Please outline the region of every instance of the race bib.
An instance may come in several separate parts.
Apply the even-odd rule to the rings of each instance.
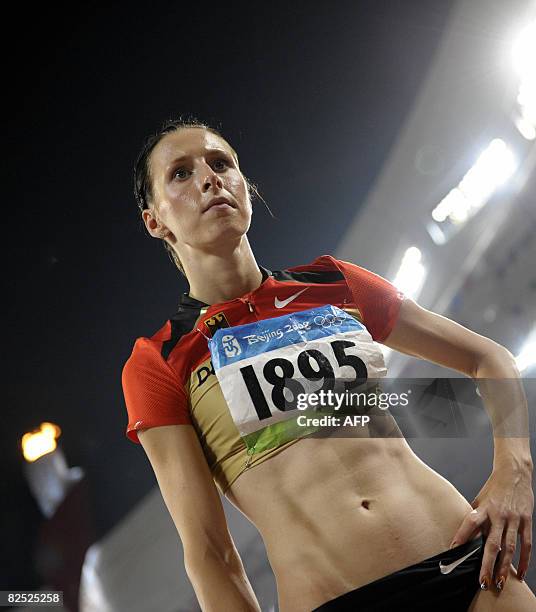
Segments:
[[[385,376],[386,370],[382,352],[372,339],[365,326],[344,311],[331,304],[311,309],[251,323],[217,330],[209,344],[214,369],[234,422],[247,447],[250,454],[278,446],[290,440],[313,433],[319,427],[305,427],[297,425],[297,417],[304,412],[298,409],[303,394],[317,393],[321,390],[351,390],[366,387],[367,380]]]

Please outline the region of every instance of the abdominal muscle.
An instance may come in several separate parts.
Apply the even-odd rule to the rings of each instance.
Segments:
[[[309,612],[324,603],[358,587],[448,549],[453,536],[471,507],[467,500],[445,479],[423,463],[413,452],[404,438],[308,438],[298,441],[277,454],[243,472],[226,493],[227,498],[259,529],[277,584],[280,612]]]

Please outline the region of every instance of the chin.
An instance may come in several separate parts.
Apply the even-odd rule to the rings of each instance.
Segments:
[[[237,241],[247,234],[250,226],[249,221],[246,225],[243,221],[237,224],[236,220],[229,220],[230,222],[223,218],[219,219],[216,227],[210,229],[214,231],[207,232],[204,237],[203,244],[207,246],[222,246],[222,243],[228,241]]]

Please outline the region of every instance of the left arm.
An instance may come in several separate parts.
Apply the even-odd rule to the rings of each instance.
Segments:
[[[402,303],[394,328],[383,343],[392,349],[433,362],[460,372],[475,380],[493,428],[494,444],[494,457],[492,474],[472,504],[474,509],[463,522],[454,538],[455,544],[460,544],[487,521],[490,525],[481,572],[481,581],[487,578],[489,585],[497,555],[500,551],[496,575],[499,591],[504,585],[516,545],[518,530],[521,537],[521,552],[517,577],[522,580],[530,562],[531,541],[534,500],[531,483],[533,466],[530,449],[527,401],[513,355],[503,346],[462,326],[447,318],[423,308],[407,297]]]

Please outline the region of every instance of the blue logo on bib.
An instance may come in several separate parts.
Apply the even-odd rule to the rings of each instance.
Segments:
[[[305,343],[332,335],[351,331],[358,332],[366,329],[363,325],[346,312],[332,305],[327,305],[320,307],[224,329],[217,330],[208,344],[211,352],[213,364],[216,369],[222,368],[229,364],[274,350],[280,349],[290,345]]]

